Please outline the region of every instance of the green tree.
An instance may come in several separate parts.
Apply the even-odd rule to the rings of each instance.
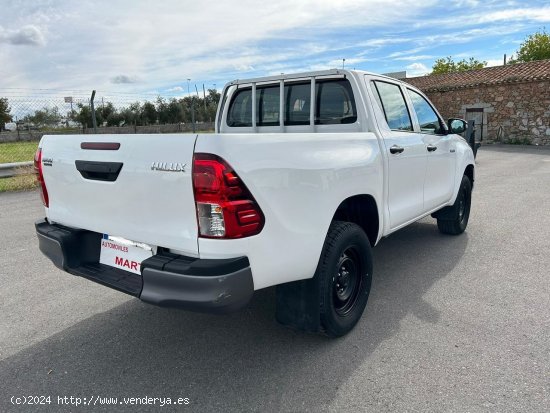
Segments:
[[[122,115],[113,104],[112,102],[105,102],[96,108],[96,118],[98,125],[106,124],[106,126],[119,126],[124,121],[124,117]]]
[[[192,121],[192,113],[193,99],[197,99],[192,96],[187,96],[178,100],[182,109],[183,115],[183,122],[187,123],[191,123]],[[196,116],[196,110],[195,112],[195,118]],[[196,106],[196,101],[195,104]]]
[[[125,107],[120,110],[121,124],[126,125],[137,125],[141,124],[140,118],[141,110],[141,106],[139,102],[136,102],[129,105],[129,107]]]
[[[216,114],[218,103],[220,99],[221,94],[214,89],[208,89],[208,95],[206,96],[207,106],[207,112],[208,112],[207,116],[209,121],[214,121]]]
[[[61,115],[58,108],[55,106],[51,108],[45,107],[41,109],[34,112],[34,114],[25,116],[22,121],[33,124],[40,127],[49,126],[54,126],[58,125],[61,121]]]
[[[167,106],[167,117],[168,123],[179,123],[184,121],[184,109],[180,102],[174,98],[171,98]]]
[[[157,112],[157,116],[160,124],[164,124],[168,123],[168,109],[167,111],[168,106],[166,100],[160,96],[158,96],[156,100],[155,108]]]
[[[11,122],[12,121],[12,117],[10,113],[11,112],[11,108],[9,106],[8,99],[6,98],[0,98],[0,131],[4,129],[5,125],[5,123]]]
[[[544,28],[542,30],[528,36],[520,46],[519,50],[516,53],[516,57],[510,58],[510,63],[523,62],[527,62],[539,60],[550,59],[550,35]]]
[[[163,98],[159,96],[156,101],[156,110],[158,115],[159,123],[162,124],[171,124],[178,123],[183,121],[183,109],[180,103],[174,98],[171,98],[168,102]]]
[[[150,102],[145,102],[141,107],[141,117],[143,124],[147,125],[154,124],[157,122],[157,111],[154,104]]]
[[[77,105],[78,110],[73,111],[73,120],[79,123],[84,127],[92,127],[92,121],[91,110],[89,105],[85,105],[79,102]]]
[[[469,60],[463,59],[457,62],[454,61],[451,56],[447,56],[449,57],[437,59],[434,64],[432,68],[432,74],[441,74],[459,72],[484,68],[488,65],[486,61],[479,61],[471,57]]]

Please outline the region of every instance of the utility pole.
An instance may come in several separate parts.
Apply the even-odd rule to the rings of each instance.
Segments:
[[[192,101],[191,102],[191,117],[193,128],[193,132],[195,132],[194,117],[194,102],[192,97],[191,96]],[[187,78],[187,93],[188,93],[187,97],[190,97],[190,78]]]
[[[94,100],[96,92],[96,90],[93,90],[92,93],[90,103],[92,115],[92,122],[94,130],[94,133],[97,133],[97,126],[95,110],[94,104]]]
[[[194,96],[192,96],[192,100],[191,105],[192,105],[191,109],[192,119],[192,130],[194,134],[196,132],[195,117],[195,109],[194,111],[195,105],[195,100]]]

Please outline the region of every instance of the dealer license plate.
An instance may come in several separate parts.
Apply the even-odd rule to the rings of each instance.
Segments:
[[[154,252],[153,247],[146,244],[134,242],[120,237],[111,236],[104,234],[101,242],[100,259],[100,263],[134,273],[141,274],[140,268],[142,261],[152,256]]]

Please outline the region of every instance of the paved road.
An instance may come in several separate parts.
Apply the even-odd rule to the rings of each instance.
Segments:
[[[550,151],[533,148],[485,148],[480,149],[471,221],[466,233],[458,237],[441,236],[432,219],[425,219],[385,239],[375,249],[375,274],[373,288],[366,312],[357,328],[345,338],[334,340],[295,332],[275,324],[273,288],[260,292],[246,310],[226,317],[155,308],[125,295],[56,270],[38,251],[32,223],[43,214],[36,193],[0,194],[0,411],[112,411],[112,407],[58,407],[57,396],[100,397],[188,397],[188,411],[444,411],[549,411],[550,398]],[[52,395],[52,405],[17,408],[9,404],[10,395]],[[151,406],[117,407],[126,411],[152,411]]]

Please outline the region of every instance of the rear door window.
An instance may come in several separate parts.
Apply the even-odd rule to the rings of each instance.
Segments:
[[[405,99],[399,86],[391,83],[380,81],[374,81],[373,83],[375,97],[383,112],[390,129],[400,131],[412,131],[413,129],[412,123]]]

